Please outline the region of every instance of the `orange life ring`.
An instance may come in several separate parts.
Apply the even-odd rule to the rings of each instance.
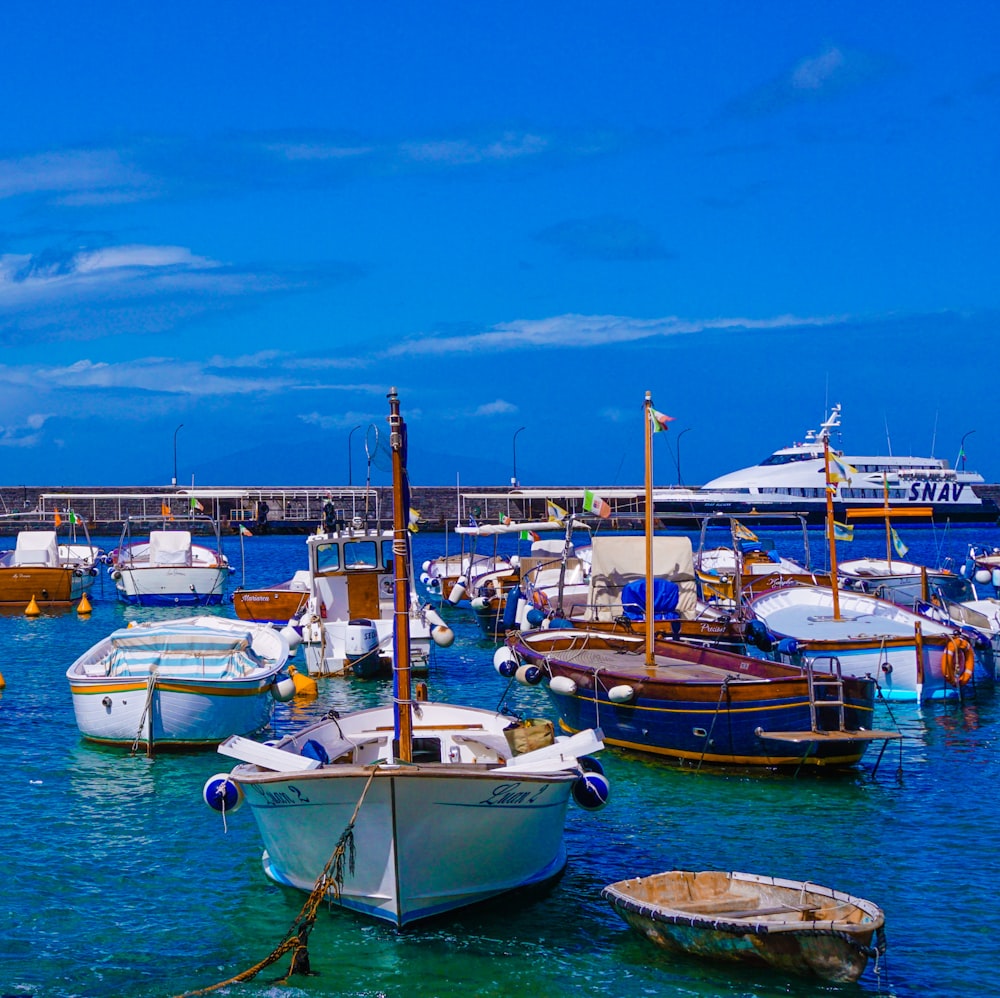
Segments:
[[[950,683],[963,686],[967,684],[973,676],[975,659],[973,649],[970,642],[962,636],[956,635],[948,640],[942,655],[942,668],[945,679]]]

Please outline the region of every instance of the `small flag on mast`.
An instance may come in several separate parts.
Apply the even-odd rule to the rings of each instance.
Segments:
[[[846,525],[834,520],[833,527],[833,535],[835,540],[850,542],[854,539],[854,525]]]
[[[850,483],[852,476],[857,474],[857,470],[850,465],[843,462],[831,452],[829,456],[829,479],[831,483],[845,482]]]
[[[669,430],[669,422],[673,421],[675,417],[667,415],[657,410],[650,405],[649,410],[649,416],[653,432],[663,432]]]
[[[245,526],[241,523],[239,526],[239,532],[241,536],[252,537],[253,533]]]
[[[562,522],[569,513],[557,504],[551,501],[546,501],[546,508],[548,520],[556,522]]]
[[[585,489],[584,494],[583,508],[585,512],[590,512],[602,518],[609,518],[612,512],[609,504],[589,489]]]
[[[757,542],[759,537],[743,524],[737,520],[733,520],[732,531],[736,538],[752,542]]]
[[[57,527],[61,526],[62,520],[58,507],[54,513],[54,525]]]
[[[173,516],[169,504],[165,501],[161,501],[161,515],[168,519],[173,519]]]
[[[897,533],[895,529],[890,527],[892,543],[897,555],[901,558],[905,556],[909,549],[903,542]]]
[[[537,532],[529,530],[521,530],[519,536],[519,540],[525,540],[536,541],[540,539],[540,536]]]
[[[203,511],[204,507],[196,497],[192,496],[190,498],[190,511]]]
[[[408,528],[410,532],[415,533],[419,531],[419,521],[421,516],[420,512],[412,507],[410,507],[409,511]]]

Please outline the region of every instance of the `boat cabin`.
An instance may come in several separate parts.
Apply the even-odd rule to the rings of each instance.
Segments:
[[[375,619],[392,614],[394,575],[391,531],[368,528],[358,529],[346,528],[342,530],[310,536],[308,540],[310,574],[321,617],[332,620],[365,618]]]

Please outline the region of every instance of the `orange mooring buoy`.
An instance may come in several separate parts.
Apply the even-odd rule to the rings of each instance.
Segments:
[[[89,600],[87,593],[84,593],[81,598],[78,605],[77,610],[78,615],[89,615],[92,611],[92,606]]]
[[[0,676],[0,690],[4,689],[6,685],[6,683],[4,678],[1,673]]]
[[[315,679],[310,676],[299,672],[295,667],[290,665],[288,668],[288,672],[293,681],[296,695],[309,696],[318,696],[318,685]]]
[[[34,595],[33,594],[25,610],[25,615],[34,617],[40,615],[41,611]]]

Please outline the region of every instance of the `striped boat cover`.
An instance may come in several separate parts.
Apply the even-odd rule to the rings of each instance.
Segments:
[[[165,623],[154,627],[118,629],[110,637],[112,649],[107,659],[105,675],[128,677],[147,676],[154,667],[165,677],[193,677],[213,679],[240,678],[269,665],[251,649],[251,632],[216,629],[206,625],[187,626]]]

